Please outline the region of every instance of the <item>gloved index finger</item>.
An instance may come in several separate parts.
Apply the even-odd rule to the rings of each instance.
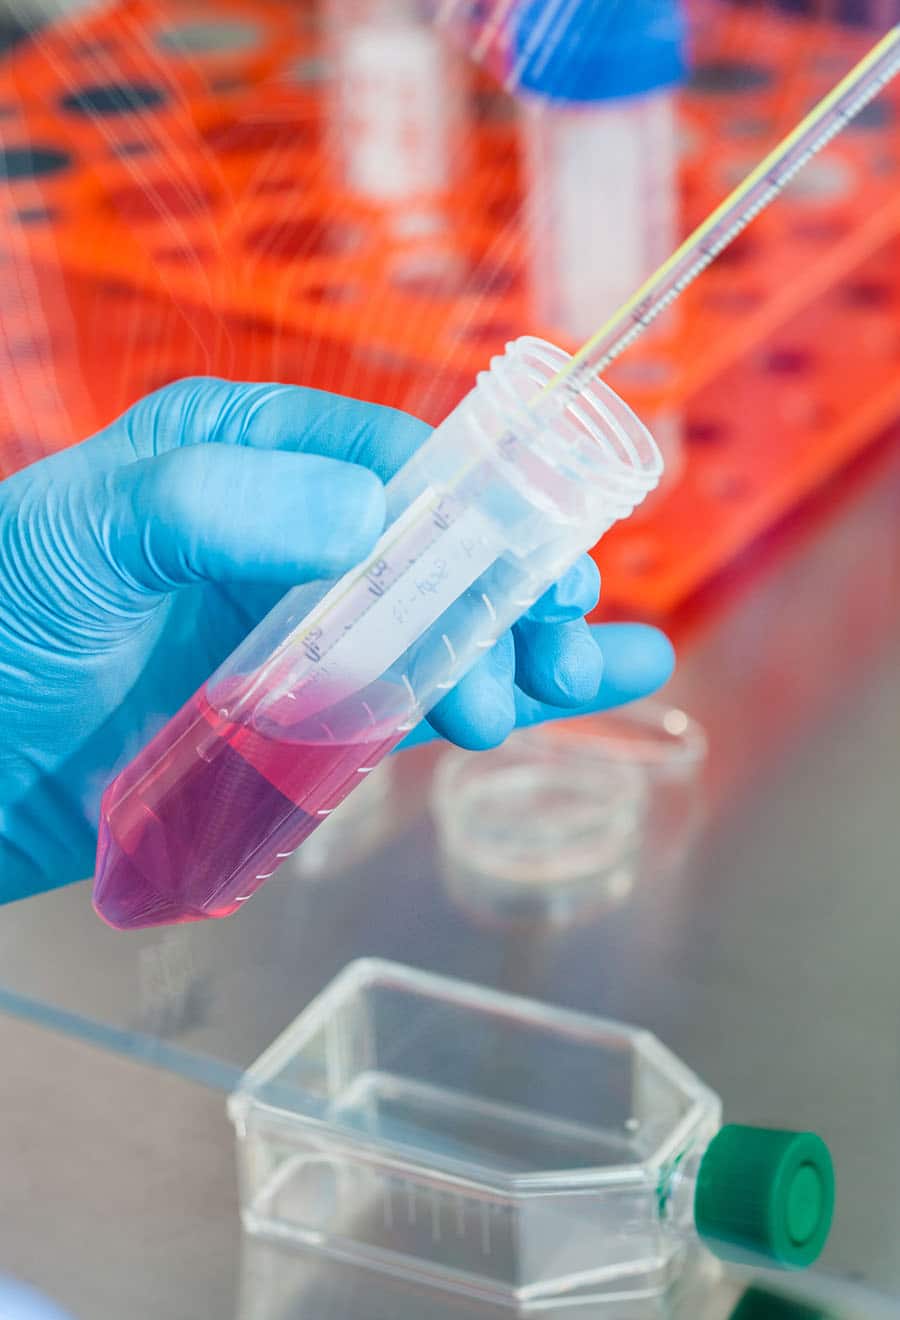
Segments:
[[[139,401],[104,433],[104,438],[119,429],[130,450],[128,458],[142,458],[195,444],[212,443],[309,453],[355,463],[372,470],[383,481],[389,480],[430,433],[430,426],[399,410],[321,391],[291,385],[238,383],[212,378],[187,378],[165,387]]]

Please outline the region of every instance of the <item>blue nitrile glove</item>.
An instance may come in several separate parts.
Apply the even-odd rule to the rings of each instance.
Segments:
[[[68,1316],[54,1304],[29,1287],[12,1280],[0,1278],[0,1317],[4,1320],[71,1320]]]
[[[397,411],[294,386],[234,383],[206,378],[182,380],[147,397],[92,439],[35,464],[0,483],[0,902],[91,875],[100,795],[106,784],[202,683],[283,592],[298,582],[340,575],[372,548],[386,515],[382,485],[430,433],[425,424]],[[566,710],[604,707],[645,694],[665,680],[672,666],[670,645],[653,629],[619,626],[595,630],[606,664],[581,617],[597,598],[597,571],[585,559],[442,701],[431,717],[435,730],[464,746],[486,747],[501,741],[514,726]]]

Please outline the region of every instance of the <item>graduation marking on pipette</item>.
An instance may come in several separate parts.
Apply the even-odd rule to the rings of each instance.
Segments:
[[[580,394],[589,380],[601,374],[693,281],[783,190],[789,181],[873,99],[900,70],[900,24],[896,25],[813,109],[736,188],[572,357],[562,370],[535,396],[535,403],[557,393],[573,397]]]

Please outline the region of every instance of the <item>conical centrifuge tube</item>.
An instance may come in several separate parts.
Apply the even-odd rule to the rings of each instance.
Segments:
[[[566,363],[568,355],[538,340],[514,342],[388,485],[388,527],[371,556],[329,589],[318,584],[290,591],[205,685],[107,789],[102,804],[94,903],[100,916],[122,928],[228,915],[246,901],[280,864],[562,573],[616,521],[627,516],[659,479],[663,464],[649,433],[611,389],[597,381],[580,397],[578,407],[531,407],[534,397]]]

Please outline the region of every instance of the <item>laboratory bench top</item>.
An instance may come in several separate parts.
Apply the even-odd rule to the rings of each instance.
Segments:
[[[3,1231],[0,1235],[0,1273],[28,1281],[71,1312],[74,1320],[292,1320],[504,1320],[515,1320],[515,1313],[432,1292],[241,1235],[231,1128],[216,1090],[9,1018],[0,1020],[0,1046],[7,1064],[0,1074],[0,1166],[3,1170]],[[748,1288],[771,1298],[793,1297],[799,1308],[776,1314],[779,1320],[894,1320],[897,1299],[829,1275],[763,1276],[721,1271],[710,1258],[696,1257],[672,1293],[652,1302],[571,1307],[538,1312],[542,1320],[729,1320]],[[746,1320],[774,1319],[755,1308]]]
[[[843,503],[769,548],[754,572],[736,578],[682,642],[680,668],[666,696],[705,725],[710,743],[699,818],[681,856],[641,868],[628,891],[580,909],[512,914],[441,860],[427,806],[429,771],[441,749],[425,749],[397,760],[399,792],[383,836],[364,856],[317,878],[287,867],[230,920],[123,935],[107,930],[92,913],[88,886],[75,885],[0,909],[0,1040],[2,1047],[0,1270],[32,1278],[83,1317],[215,1317],[375,1320],[434,1313],[439,1303],[379,1294],[374,1284],[242,1241],[225,1096],[242,1072],[344,965],[360,955],[385,957],[649,1027],[721,1095],[728,1120],[817,1129],[833,1149],[838,1181],[837,1215],[822,1269],[888,1297],[885,1315],[900,1307],[900,885],[900,450],[887,446]]]
[[[0,1165],[4,1172],[0,1272],[28,1280],[69,1309],[74,1320],[327,1320],[511,1320],[516,1313],[478,1305],[241,1237],[231,1131],[219,1096],[214,1090],[22,1022],[0,1018],[0,1043],[7,1065],[0,1075]],[[780,1279],[718,1274],[698,1258],[675,1293],[657,1303],[541,1311],[542,1320],[726,1320],[749,1286],[779,1296],[786,1285],[803,1305],[829,1302],[828,1320],[893,1320],[897,1302],[858,1285],[813,1278]],[[800,1309],[794,1320],[819,1320],[822,1311]]]

